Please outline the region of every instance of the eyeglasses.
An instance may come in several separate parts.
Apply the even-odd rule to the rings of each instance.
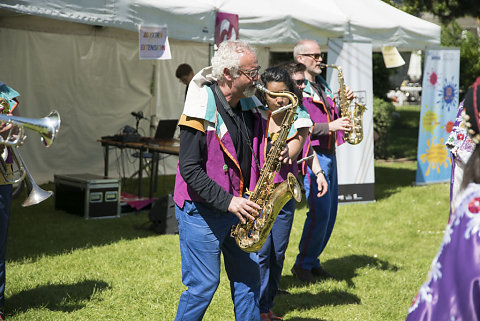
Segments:
[[[248,77],[251,78],[256,78],[258,75],[261,68],[261,66],[259,66],[253,69],[245,69],[239,68],[239,72],[240,71]]]
[[[299,86],[303,85],[305,83],[305,79],[296,79],[298,80],[293,80],[296,85]]]
[[[306,56],[310,57],[315,60],[319,60],[321,58],[321,54],[301,54],[299,55]]]

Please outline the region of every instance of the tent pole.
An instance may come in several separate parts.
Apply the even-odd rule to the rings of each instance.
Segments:
[[[152,63],[153,71],[151,86],[151,91],[152,97],[151,102],[150,113],[151,113],[149,130],[150,137],[154,136],[156,128],[158,122],[159,108],[159,90],[160,90],[158,81],[159,77],[158,72],[159,71],[158,64],[159,62],[156,58]]]

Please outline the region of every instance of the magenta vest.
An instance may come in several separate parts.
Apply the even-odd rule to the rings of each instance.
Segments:
[[[206,141],[208,157],[204,161],[203,167],[207,175],[229,193],[235,196],[242,196],[243,186],[244,188],[243,176],[237,158],[233,142],[221,118],[217,112],[215,124],[204,122],[210,124],[206,130]],[[253,150],[256,156],[260,158],[260,164],[263,164],[263,155],[260,151],[264,150],[264,146],[266,139],[265,134],[267,131],[267,122],[266,111],[262,111],[257,108],[252,108],[254,126],[253,135]],[[203,202],[203,199],[186,184],[179,172],[179,168],[177,164],[177,171],[174,194],[174,201],[179,207],[183,208],[185,201],[198,201]],[[252,157],[249,190],[253,190],[260,175],[260,170],[258,169],[253,154]]]
[[[313,123],[328,123],[339,118],[339,113],[336,105],[333,99],[333,94],[328,89],[327,94],[327,98],[329,106],[325,106],[323,102],[313,90],[309,83],[303,92],[304,96],[302,100],[303,105],[307,110]],[[302,153],[302,157],[305,157],[311,145],[312,146],[318,146],[323,149],[330,149],[331,140],[330,137],[334,134],[334,138],[333,142],[338,146],[344,143],[344,131],[337,131],[335,132],[331,132],[327,135],[314,139],[309,135],[306,140]],[[307,165],[305,161],[302,165],[302,173],[305,174]],[[326,108],[331,108],[333,117],[333,119],[330,118]],[[325,86],[326,82],[321,79]]]

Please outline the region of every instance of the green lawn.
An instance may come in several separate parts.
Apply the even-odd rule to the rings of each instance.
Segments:
[[[21,198],[14,201],[8,241],[7,266],[6,313],[9,320],[174,320],[178,298],[184,289],[182,285],[178,235],[157,235],[148,230],[148,212],[144,211],[111,219],[85,220],[78,216],[54,210],[53,197],[37,206],[20,208]],[[430,264],[439,246],[448,217],[448,184],[414,186],[416,162],[404,161],[375,161],[376,185],[376,203],[341,205],[333,235],[322,257],[326,269],[336,275],[339,279],[308,285],[299,284],[289,271],[294,262],[306,211],[305,200],[298,204],[281,282],[282,287],[292,294],[277,296],[275,311],[284,315],[285,320],[307,321],[330,320],[360,320],[369,321],[404,320],[410,303],[427,275]],[[233,309],[226,274],[222,269],[222,282],[203,320],[234,320]],[[173,176],[161,177],[159,196],[173,189]]]

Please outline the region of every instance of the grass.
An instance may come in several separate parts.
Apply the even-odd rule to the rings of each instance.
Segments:
[[[182,282],[178,235],[157,235],[148,230],[148,212],[144,211],[111,219],[85,220],[78,216],[54,210],[53,198],[31,208],[21,208],[19,204],[23,199],[14,200],[8,241],[7,262],[6,314],[10,320],[174,320],[179,297],[184,288]],[[358,320],[367,321],[404,320],[410,303],[427,275],[430,264],[439,246],[448,217],[448,184],[411,186],[415,178],[416,162],[408,161],[376,161],[376,203],[341,205],[332,238],[321,258],[325,268],[336,275],[338,279],[306,286],[296,281],[289,271],[294,262],[306,211],[305,200],[298,204],[281,282],[281,287],[292,294],[276,297],[275,311],[284,315],[285,320],[305,321],[334,320]],[[234,320],[228,280],[222,268],[222,281],[203,320]],[[173,176],[160,177],[160,196],[172,189]]]

